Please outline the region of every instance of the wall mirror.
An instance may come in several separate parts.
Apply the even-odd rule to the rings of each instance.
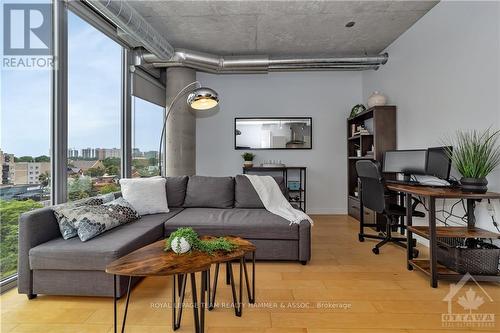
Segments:
[[[293,149],[312,149],[312,117],[262,117],[260,118],[235,118],[235,126],[234,130],[235,140],[235,149],[240,150],[254,150]]]

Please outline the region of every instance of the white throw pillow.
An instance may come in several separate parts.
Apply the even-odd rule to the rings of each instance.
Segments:
[[[166,193],[166,179],[162,177],[155,177],[153,178],[144,178],[122,179],[120,181],[122,195],[125,200],[130,203],[139,214],[143,215],[169,212]]]

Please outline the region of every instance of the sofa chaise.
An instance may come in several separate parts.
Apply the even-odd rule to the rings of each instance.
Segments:
[[[256,256],[257,260],[284,260],[299,261],[304,265],[310,260],[311,248],[310,223],[306,221],[290,225],[288,221],[265,210],[254,188],[245,176],[239,175],[235,177],[213,177],[193,176],[167,177],[167,199],[170,212],[143,216],[138,220],[110,230],[84,243],[77,237],[66,240],[62,238],[56,218],[50,206],[25,213],[20,217],[19,232],[18,292],[32,298],[39,294],[93,296],[113,296],[113,277],[105,272],[105,265],[139,248],[166,237],[173,231],[180,227],[191,227],[201,235],[207,234],[216,236],[235,235],[251,240],[257,247]],[[117,278],[117,294],[121,297],[126,291],[126,278]],[[286,187],[282,177],[274,177],[285,195]]]

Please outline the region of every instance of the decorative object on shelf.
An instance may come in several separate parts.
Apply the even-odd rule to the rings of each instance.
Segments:
[[[355,127],[355,131],[352,134],[353,136],[358,135],[367,135],[372,134],[366,129],[364,124],[358,125],[360,126]]]
[[[281,160],[270,160],[268,161],[263,161],[265,162],[261,163],[261,167],[265,167],[272,168],[272,167],[281,168],[285,167],[285,164],[282,163]]]
[[[367,104],[369,108],[376,106],[382,106],[386,105],[387,101],[387,100],[386,96],[382,94],[377,91],[374,91],[370,97],[368,99]]]
[[[195,81],[182,88],[172,100],[170,104],[167,108],[167,113],[164,119],[160,140],[158,154],[158,166],[161,177],[163,174],[161,153],[163,149],[163,139],[165,135],[166,125],[172,110],[176,102],[183,96],[189,93],[185,102],[194,110],[200,111],[212,109],[218,105],[219,101],[217,92],[209,88],[202,87],[200,81]]]
[[[288,181],[288,189],[292,191],[296,191],[300,190],[300,181]]]
[[[201,240],[196,232],[190,227],[180,228],[170,234],[169,238],[165,242],[165,251],[171,250],[178,254],[186,253],[190,250],[196,250],[210,254],[212,254],[217,251],[221,251],[230,252],[236,249],[238,246],[227,239],[222,237],[206,240]],[[187,245],[189,247],[186,251]]]
[[[481,132],[476,130],[465,131],[463,130],[457,130],[455,140],[449,140],[453,148],[449,148],[445,151],[451,159],[457,170],[463,176],[460,180],[461,186],[463,192],[478,193],[486,193],[488,182],[486,178],[492,171],[500,165],[500,146],[498,143],[500,136],[500,130],[493,131],[489,128]]]
[[[253,160],[256,155],[252,153],[248,153],[248,152],[241,155],[243,157],[244,161],[244,167],[252,167],[253,165]]]
[[[356,116],[366,110],[366,107],[362,104],[356,104],[351,110],[351,112],[349,118],[352,118]]]

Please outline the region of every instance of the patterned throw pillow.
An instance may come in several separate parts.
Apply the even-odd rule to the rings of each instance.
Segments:
[[[120,197],[111,202],[97,206],[84,206],[75,208],[75,219],[74,224],[77,228],[78,235],[81,241],[86,241],[99,235],[106,231],[129,222],[139,219],[140,217],[136,210],[124,199]]]
[[[114,200],[114,194],[112,193],[107,194],[96,197],[87,198],[71,202],[56,205],[52,207],[55,216],[58,222],[60,231],[64,239],[66,240],[71,238],[77,236],[77,229],[72,223],[75,219],[72,212],[75,208],[85,206],[96,206],[104,204],[110,202]]]

